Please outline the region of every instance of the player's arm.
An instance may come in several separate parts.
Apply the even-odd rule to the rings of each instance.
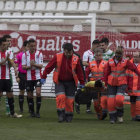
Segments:
[[[5,64],[8,59],[9,56],[7,56],[4,60],[0,62],[0,66],[4,64]]]
[[[88,66],[90,64],[86,62],[88,62],[88,56],[86,51],[83,55],[83,66]]]
[[[39,69],[42,69],[43,65],[43,57],[42,53],[40,53],[39,58],[39,64],[34,64],[36,63],[31,62],[31,65]]]
[[[31,69],[32,66],[30,65],[31,66],[27,66],[26,58],[25,53],[22,55],[22,68],[23,70],[27,70]]]
[[[86,77],[87,81],[89,76],[89,75],[91,71],[90,66],[90,64],[89,64],[85,71]]]
[[[31,66],[22,65],[22,69],[24,70],[28,70],[31,69]]]

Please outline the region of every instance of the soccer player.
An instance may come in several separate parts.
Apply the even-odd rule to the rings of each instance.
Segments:
[[[21,53],[20,51],[19,55],[18,53],[15,59],[15,61],[14,61],[18,68],[19,74],[18,72],[18,76],[20,79],[19,87],[20,91],[19,95],[19,99],[20,113],[23,113],[23,109],[24,97],[25,90],[26,80],[26,70],[23,70],[22,67],[22,56],[27,50],[28,52],[28,41],[24,41],[23,45],[23,49]],[[28,95],[27,97],[27,104],[28,102]]]
[[[99,41],[98,40],[94,40],[92,43],[92,48],[84,52],[83,57],[83,66],[85,66],[85,68],[90,64],[88,63],[94,60],[94,53],[95,49],[99,47]],[[91,99],[87,104],[87,108],[86,113],[90,114],[94,113],[90,110],[91,104]],[[80,111],[80,104],[77,100],[76,106],[75,104],[76,111],[79,115]],[[91,74],[90,76],[89,74],[89,80],[90,78]]]
[[[41,70],[43,66],[43,54],[36,50],[36,44],[35,40],[32,39],[28,41],[28,44],[29,50],[22,55],[22,66],[23,70],[27,70],[26,75],[26,88],[27,94],[29,98],[29,105],[31,112],[30,118],[31,117],[35,117],[39,118],[41,117],[39,111],[40,111],[41,103]],[[34,106],[33,96],[34,86],[36,90],[36,113],[35,115]]]
[[[79,57],[74,54],[73,53],[73,45],[70,43],[65,43],[64,46],[64,52],[59,53],[54,56],[45,68],[45,69],[43,72],[42,78],[41,81],[42,85],[46,80],[47,74],[48,74],[55,68],[54,74],[53,76],[53,80],[55,84],[56,103],[57,105],[57,113],[59,118],[59,122],[65,122],[63,121],[70,122],[71,122],[73,118],[73,106],[75,95],[76,87],[78,83],[78,79],[80,81],[81,87],[84,87],[84,83],[85,84],[83,72],[80,64]]]
[[[108,48],[109,42],[108,38],[102,38],[100,42],[100,47],[103,51],[103,60],[104,60],[108,61],[111,57],[112,59],[114,55],[114,52],[109,49]]]
[[[12,49],[10,48],[12,39],[10,35],[6,34],[8,35],[4,35],[3,38],[6,39],[7,45],[7,50],[11,51],[13,53]],[[7,97],[5,98],[6,108],[6,115],[9,116],[10,114],[10,110]],[[13,63],[13,67],[16,75],[17,75],[16,65]],[[11,71],[10,69],[10,77],[12,84],[13,87],[13,81]],[[2,96],[2,91],[1,94]],[[18,80],[18,79],[17,78],[17,80]]]
[[[10,79],[10,67],[13,66],[13,53],[11,51],[7,50],[7,44],[6,39],[2,38],[0,40],[0,92],[2,92],[6,91],[6,95],[8,99],[8,103],[10,108],[10,116],[15,118],[19,118],[23,116],[22,115],[18,115],[18,114],[14,112],[14,103],[13,94],[12,83]],[[19,79],[18,77],[15,78]]]

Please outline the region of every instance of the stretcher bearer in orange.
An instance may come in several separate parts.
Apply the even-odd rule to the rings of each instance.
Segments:
[[[107,100],[109,114],[110,116],[110,123],[116,123],[118,117],[119,124],[123,122],[123,117],[122,119],[124,112],[123,108],[124,94],[127,87],[127,79],[126,70],[128,69],[135,72],[138,76],[140,76],[140,72],[138,71],[137,67],[128,60],[122,58],[123,54],[123,52],[121,49],[117,49],[115,52],[115,56],[111,59],[110,58],[107,64],[107,68],[105,74],[105,89],[109,88],[108,89],[108,102]],[[107,86],[108,83],[108,88]]]
[[[138,82],[139,78],[138,80],[138,75],[133,72],[134,71],[128,70],[127,69],[127,73],[128,79],[127,77],[128,83],[128,88],[127,92],[130,97],[131,107],[131,113],[132,121],[140,121],[140,83]],[[131,61],[129,62],[131,62],[136,66],[139,71],[140,71],[140,57],[139,52],[135,52],[133,55],[133,59],[131,59]]]
[[[87,66],[85,73],[86,71],[86,78],[88,79],[89,74],[91,73],[90,81],[95,81],[99,79],[102,79],[100,80],[105,81],[104,76],[105,67],[107,63],[107,61],[103,60],[103,53],[101,52],[104,52],[100,49],[96,49],[95,52],[95,60],[89,63],[88,68]],[[102,115],[102,120],[103,120],[107,117],[107,92],[102,92],[101,95],[101,99]],[[94,102],[94,107],[96,112],[98,116],[99,119],[100,109],[99,111],[98,100],[98,95],[97,91],[93,92],[92,94]],[[105,94],[106,96],[104,96]]]
[[[64,46],[64,52],[56,54],[48,64],[43,72],[42,78],[41,81],[42,85],[44,83],[47,76],[45,75],[49,74],[55,67],[53,78],[53,80],[55,84],[56,102],[57,108],[57,113],[59,118],[59,122],[64,122],[66,119],[66,122],[71,122],[73,117],[73,106],[75,95],[76,88],[79,80],[82,88],[84,85],[85,84],[83,72],[81,67],[79,57],[74,54],[73,53],[73,45],[70,43],[66,43],[62,46]]]

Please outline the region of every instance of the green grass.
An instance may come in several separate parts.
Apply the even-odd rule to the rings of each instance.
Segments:
[[[42,102],[41,113],[41,117],[40,119],[36,118],[29,118],[29,113],[28,113],[26,100],[25,99],[23,118],[14,118],[6,117],[5,114],[5,108],[4,97],[3,97],[1,102],[0,109],[0,140],[94,140],[139,140],[140,138],[140,123],[131,121],[130,112],[130,105],[125,105],[124,123],[119,125],[118,121],[116,124],[109,124],[109,116],[106,120],[102,121],[98,120],[97,119],[93,114],[87,114],[85,113],[86,109],[86,105],[81,105],[81,114],[76,114],[78,113],[74,112],[74,118],[72,122],[73,123],[58,123],[58,118],[56,112],[56,104],[54,99],[43,99]],[[19,111],[18,102],[17,98],[15,98],[15,111],[17,112]],[[93,105],[91,109],[93,110]]]

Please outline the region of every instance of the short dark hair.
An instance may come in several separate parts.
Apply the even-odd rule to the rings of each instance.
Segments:
[[[6,39],[9,38],[13,38],[9,35],[7,34],[2,37]]]
[[[122,46],[118,46],[118,48],[123,50],[125,48]]]
[[[98,53],[99,53],[103,54],[103,50],[98,48],[96,49],[95,50],[95,54]]]
[[[105,37],[106,38],[102,38],[100,42],[101,43],[105,43],[107,46],[109,43],[109,39]]]
[[[95,40],[91,43],[95,45],[100,43],[100,41],[99,40]]]
[[[6,38],[0,38],[0,44],[1,46],[2,42],[6,42]]]
[[[115,54],[123,55],[123,50],[119,48],[117,50],[116,48]]]
[[[34,39],[30,39],[28,42],[28,44],[36,42]]]
[[[26,47],[28,43],[28,41],[26,39],[23,43],[23,46]]]
[[[68,50],[69,51],[73,50],[73,45],[70,43],[67,43],[63,44],[63,46],[64,50]]]

